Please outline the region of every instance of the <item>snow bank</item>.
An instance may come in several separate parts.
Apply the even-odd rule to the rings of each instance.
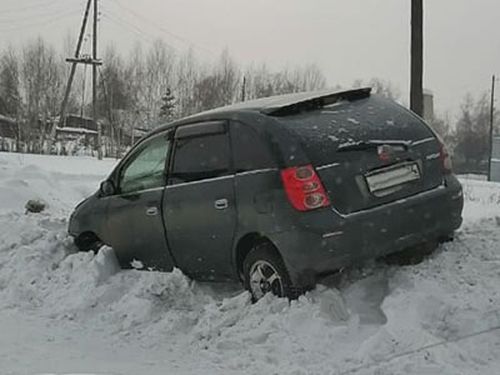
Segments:
[[[77,203],[97,190],[99,184],[110,172],[117,161],[113,159],[108,159],[101,161],[88,157],[65,157],[11,153],[0,153],[0,213],[15,211],[22,212],[27,201],[31,199],[37,199],[46,202],[49,210],[52,214],[65,215]]]
[[[464,198],[467,203],[464,209],[464,217],[466,224],[473,223],[486,218],[500,217],[500,194],[499,183],[466,179],[460,179],[464,192]]]
[[[495,203],[500,195],[500,186],[478,181],[465,181],[466,223],[454,242],[443,246],[432,256],[419,265],[408,267],[390,267],[376,262],[327,280],[313,291],[293,302],[268,296],[252,305],[249,295],[237,285],[195,283],[178,271],[163,273],[119,269],[112,249],[104,248],[97,253],[77,253],[66,233],[65,214],[74,203],[93,189],[115,162],[65,158],[50,166],[35,157],[29,163],[21,164],[14,158],[0,154],[2,173],[0,184],[0,317],[0,368],[16,374],[42,372],[73,372],[131,374],[195,373],[294,374],[497,374],[500,364],[497,352],[500,345],[500,331],[488,331],[500,325],[500,250],[500,208]],[[25,215],[17,203],[37,192],[51,207],[46,213]],[[15,189],[12,180],[24,180],[24,187]]]

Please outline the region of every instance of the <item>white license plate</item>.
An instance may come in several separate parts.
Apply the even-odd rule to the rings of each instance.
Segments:
[[[417,163],[407,163],[405,164],[388,168],[369,174],[365,176],[369,190],[373,194],[377,196],[382,196],[390,194],[396,191],[406,183],[418,180],[421,178],[420,170]]]

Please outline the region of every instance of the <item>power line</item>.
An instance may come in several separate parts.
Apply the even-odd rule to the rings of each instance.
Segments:
[[[8,9],[1,9],[2,16],[3,15],[5,15],[9,13],[14,13],[41,8],[45,8],[51,6],[52,4],[59,3],[67,3],[67,1],[60,0],[56,0],[42,1],[40,0],[35,4],[27,6],[21,7],[16,7]]]
[[[119,22],[124,25],[128,28],[136,33],[143,35],[143,36],[152,40],[155,40],[155,37],[144,30],[140,27],[113,13],[109,12],[104,14],[102,14],[109,18],[113,19],[117,22]]]
[[[489,328],[452,339],[442,341],[424,346],[417,349],[405,351],[385,358],[381,360],[377,361],[373,361],[369,363],[355,367],[343,372],[338,373],[338,375],[346,375],[351,374],[390,362],[395,359],[396,359],[414,354],[441,346],[444,346],[451,343],[455,343],[469,339],[475,337],[488,333],[494,332],[500,330],[500,324]]]
[[[54,17],[50,17],[50,18],[39,21],[31,22],[29,24],[23,25],[18,25],[13,27],[1,28],[0,29],[1,32],[7,32],[14,31],[22,29],[31,28],[35,26],[37,27],[44,26],[68,17],[72,15],[80,14],[82,12],[75,10],[70,11],[61,13]]]
[[[115,25],[123,29],[133,33],[139,37],[144,41],[148,43],[153,43],[154,40],[150,39],[152,38],[146,34],[129,23],[120,19],[117,17],[109,15],[106,13],[102,13],[102,16],[113,23]]]
[[[160,38],[146,31],[142,28],[135,24],[130,22],[125,19],[118,16],[114,13],[110,12],[105,9],[106,13],[103,13],[103,16],[109,20],[122,24],[120,26],[129,30],[133,32],[144,40],[149,43],[153,43]],[[165,43],[167,46],[175,50],[173,46],[166,42]]]
[[[452,339],[443,340],[432,344],[426,345],[416,349],[404,351],[385,358],[380,360],[374,360],[368,363],[354,367],[337,374],[340,375],[346,375],[358,373],[359,371],[368,369],[388,363],[396,359],[404,357],[449,344],[463,341],[489,333],[500,330],[500,324],[488,328],[465,335],[456,337]],[[463,241],[459,238],[456,239],[465,247],[470,256],[473,254],[472,249]],[[500,319],[500,310],[497,309],[487,312],[487,314],[495,313],[497,317],[497,320]]]
[[[178,35],[168,30],[154,21],[138,13],[122,4],[116,0],[110,0],[115,4],[122,9],[128,12],[128,13],[145,22],[150,26],[153,26],[159,30],[163,33],[173,38],[186,44],[190,47],[193,47],[208,53],[214,56],[217,55],[212,51],[202,46],[200,46],[193,42],[188,39]]]
[[[29,15],[24,14],[24,17],[17,17],[9,16],[3,20],[3,14],[0,15],[0,21],[2,24],[2,26],[11,24],[15,25],[19,25],[20,23],[27,22],[31,23],[34,20],[36,20],[42,17],[51,16],[55,14],[60,13],[63,11],[71,11],[75,9],[75,7],[72,7],[69,9],[65,6],[61,7],[53,8],[46,8],[40,9],[35,12],[30,12]],[[80,2],[81,6],[82,4],[81,0]]]

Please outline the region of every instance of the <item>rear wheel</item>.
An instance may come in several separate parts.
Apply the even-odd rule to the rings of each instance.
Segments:
[[[304,290],[294,287],[292,283],[287,270],[281,257],[270,243],[261,243],[253,248],[246,257],[243,263],[243,268],[244,286],[252,295],[254,301],[258,300],[268,293],[271,293],[279,297],[297,298]]]

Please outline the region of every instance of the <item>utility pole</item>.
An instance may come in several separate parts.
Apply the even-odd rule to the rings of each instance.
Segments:
[[[97,0],[88,0],[86,6],[84,16],[81,27],[74,56],[65,60],[72,64],[60,112],[59,121],[58,123],[54,122],[51,132],[49,143],[49,153],[51,149],[56,136],[57,124],[61,127],[65,125],[65,121],[67,104],[69,97],[76,70],[78,64],[93,65],[93,118],[97,125],[98,131],[98,144],[100,145],[101,133],[99,124],[97,122],[96,102],[97,92],[96,78],[97,66],[102,65],[102,61],[97,58],[97,17],[98,15]],[[83,41],[92,2],[94,3],[94,17],[93,50],[93,57],[86,56],[80,57],[81,49]],[[100,147],[98,147],[98,156],[102,157],[102,151]]]
[[[75,61],[73,61],[72,64],[64,96],[60,111],[59,120],[57,124],[54,120],[52,127],[49,142],[49,148],[48,152],[51,153],[52,146],[56,136],[56,129],[58,124],[62,128],[65,123],[66,109],[71,89],[72,84],[76,70],[77,64],[78,62],[76,61],[79,57],[84,37],[86,27],[91,4],[93,0],[88,0],[87,3],[80,31],[74,56]]]
[[[423,0],[411,0],[411,73],[410,96],[410,109],[421,117],[424,113],[423,94]]]
[[[241,93],[241,100],[242,102],[246,100],[246,76],[243,76],[242,90]]]
[[[98,159],[101,160],[103,156],[102,153],[102,125],[98,122],[97,113],[97,65],[93,63],[92,68],[92,78],[93,92],[92,99],[93,119],[97,126],[97,133],[98,131],[97,139]],[[94,0],[94,4],[93,17],[94,15],[93,24],[93,60],[97,62],[97,34],[98,12],[98,0]]]
[[[490,118],[489,141],[489,145],[488,168],[488,181],[491,181],[491,165],[492,161],[493,145],[493,138],[494,118],[494,114],[495,92],[495,88],[496,78],[493,74],[492,78],[491,99],[490,114]]]

